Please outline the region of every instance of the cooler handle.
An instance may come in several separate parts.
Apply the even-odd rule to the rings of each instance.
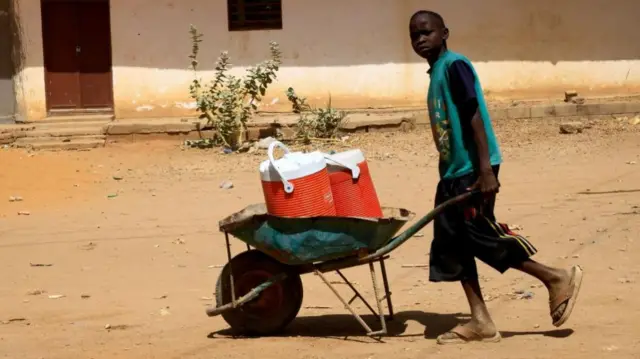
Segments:
[[[281,148],[286,154],[290,153],[289,149],[282,143],[278,141],[273,141],[269,146],[267,155],[271,165],[279,176],[284,186],[284,191],[289,194],[293,192],[295,186],[285,178],[275,164],[275,160],[273,154],[275,147]]]
[[[328,154],[324,154],[324,158],[350,170],[352,174],[352,178],[355,179],[359,178],[360,174],[360,169],[357,165],[345,163],[345,162],[335,159],[335,158]]]

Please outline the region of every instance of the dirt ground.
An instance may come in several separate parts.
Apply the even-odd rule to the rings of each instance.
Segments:
[[[427,263],[431,233],[431,226],[396,250],[387,264],[397,317],[389,325],[392,335],[379,344],[363,335],[363,331],[318,278],[312,275],[303,276],[305,297],[300,315],[281,337],[237,340],[228,335],[227,325],[220,317],[208,318],[203,311],[212,301],[215,280],[226,258],[223,237],[217,230],[217,221],[247,205],[262,201],[256,165],[265,158],[264,153],[225,155],[216,150],[182,150],[176,140],[111,145],[107,148],[84,152],[30,152],[0,149],[0,335],[0,358],[132,358],[355,358],[458,358],[462,356],[501,358],[637,358],[640,352],[640,239],[640,125],[631,125],[628,119],[600,121],[579,135],[560,135],[557,121],[497,122],[497,130],[505,157],[497,212],[500,220],[522,228],[540,252],[535,258],[551,265],[566,267],[578,263],[585,269],[585,280],[578,304],[570,321],[561,330],[551,326],[546,293],[534,280],[512,270],[501,276],[481,263],[482,284],[496,323],[504,338],[500,344],[473,344],[449,347],[438,346],[433,339],[467,316],[467,304],[459,285],[428,283],[427,269],[406,266]],[[361,147],[367,154],[379,195],[384,205],[408,208],[420,215],[431,209],[437,177],[437,157],[428,131],[418,130],[409,134],[381,133],[350,137],[348,143],[325,148]],[[344,271],[368,299],[372,292],[366,266]],[[233,181],[234,189],[224,190],[218,185],[225,180]],[[531,292],[530,299],[517,299],[518,291]],[[244,248],[237,240],[232,247],[236,253]],[[9,196],[22,196],[22,201],[9,202]],[[365,315],[367,309],[358,304],[358,310]],[[337,286],[346,297],[347,287]]]

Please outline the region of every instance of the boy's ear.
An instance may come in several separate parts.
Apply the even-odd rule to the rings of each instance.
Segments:
[[[443,30],[443,40],[448,40],[449,36],[449,29],[445,27]]]

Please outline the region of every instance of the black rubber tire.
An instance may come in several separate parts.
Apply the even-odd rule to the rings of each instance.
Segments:
[[[257,250],[250,250],[234,256],[231,261],[224,266],[217,280],[215,293],[217,306],[221,306],[231,302],[231,290],[229,272],[230,265],[233,273],[236,300],[258,285],[265,282],[269,277],[283,273],[287,273],[287,278],[271,286],[261,293],[258,298],[240,307],[226,311],[221,314],[224,319],[237,334],[253,336],[267,336],[277,334],[283,330],[297,315],[302,305],[303,289],[300,275],[292,271],[290,267],[277,261]]]

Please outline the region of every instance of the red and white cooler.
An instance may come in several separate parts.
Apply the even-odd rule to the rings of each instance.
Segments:
[[[367,162],[362,152],[358,149],[338,153],[331,155],[325,154],[336,211],[337,216],[351,217],[383,218],[381,206],[371,176]]]
[[[284,217],[303,217],[336,216],[336,211],[324,154],[320,152],[305,153],[299,152],[292,152],[281,142],[275,141],[269,146],[268,153],[269,159],[262,162],[259,167],[265,201],[268,213],[275,216]],[[283,157],[277,160],[274,157],[273,153],[276,147],[283,149],[285,153]]]

